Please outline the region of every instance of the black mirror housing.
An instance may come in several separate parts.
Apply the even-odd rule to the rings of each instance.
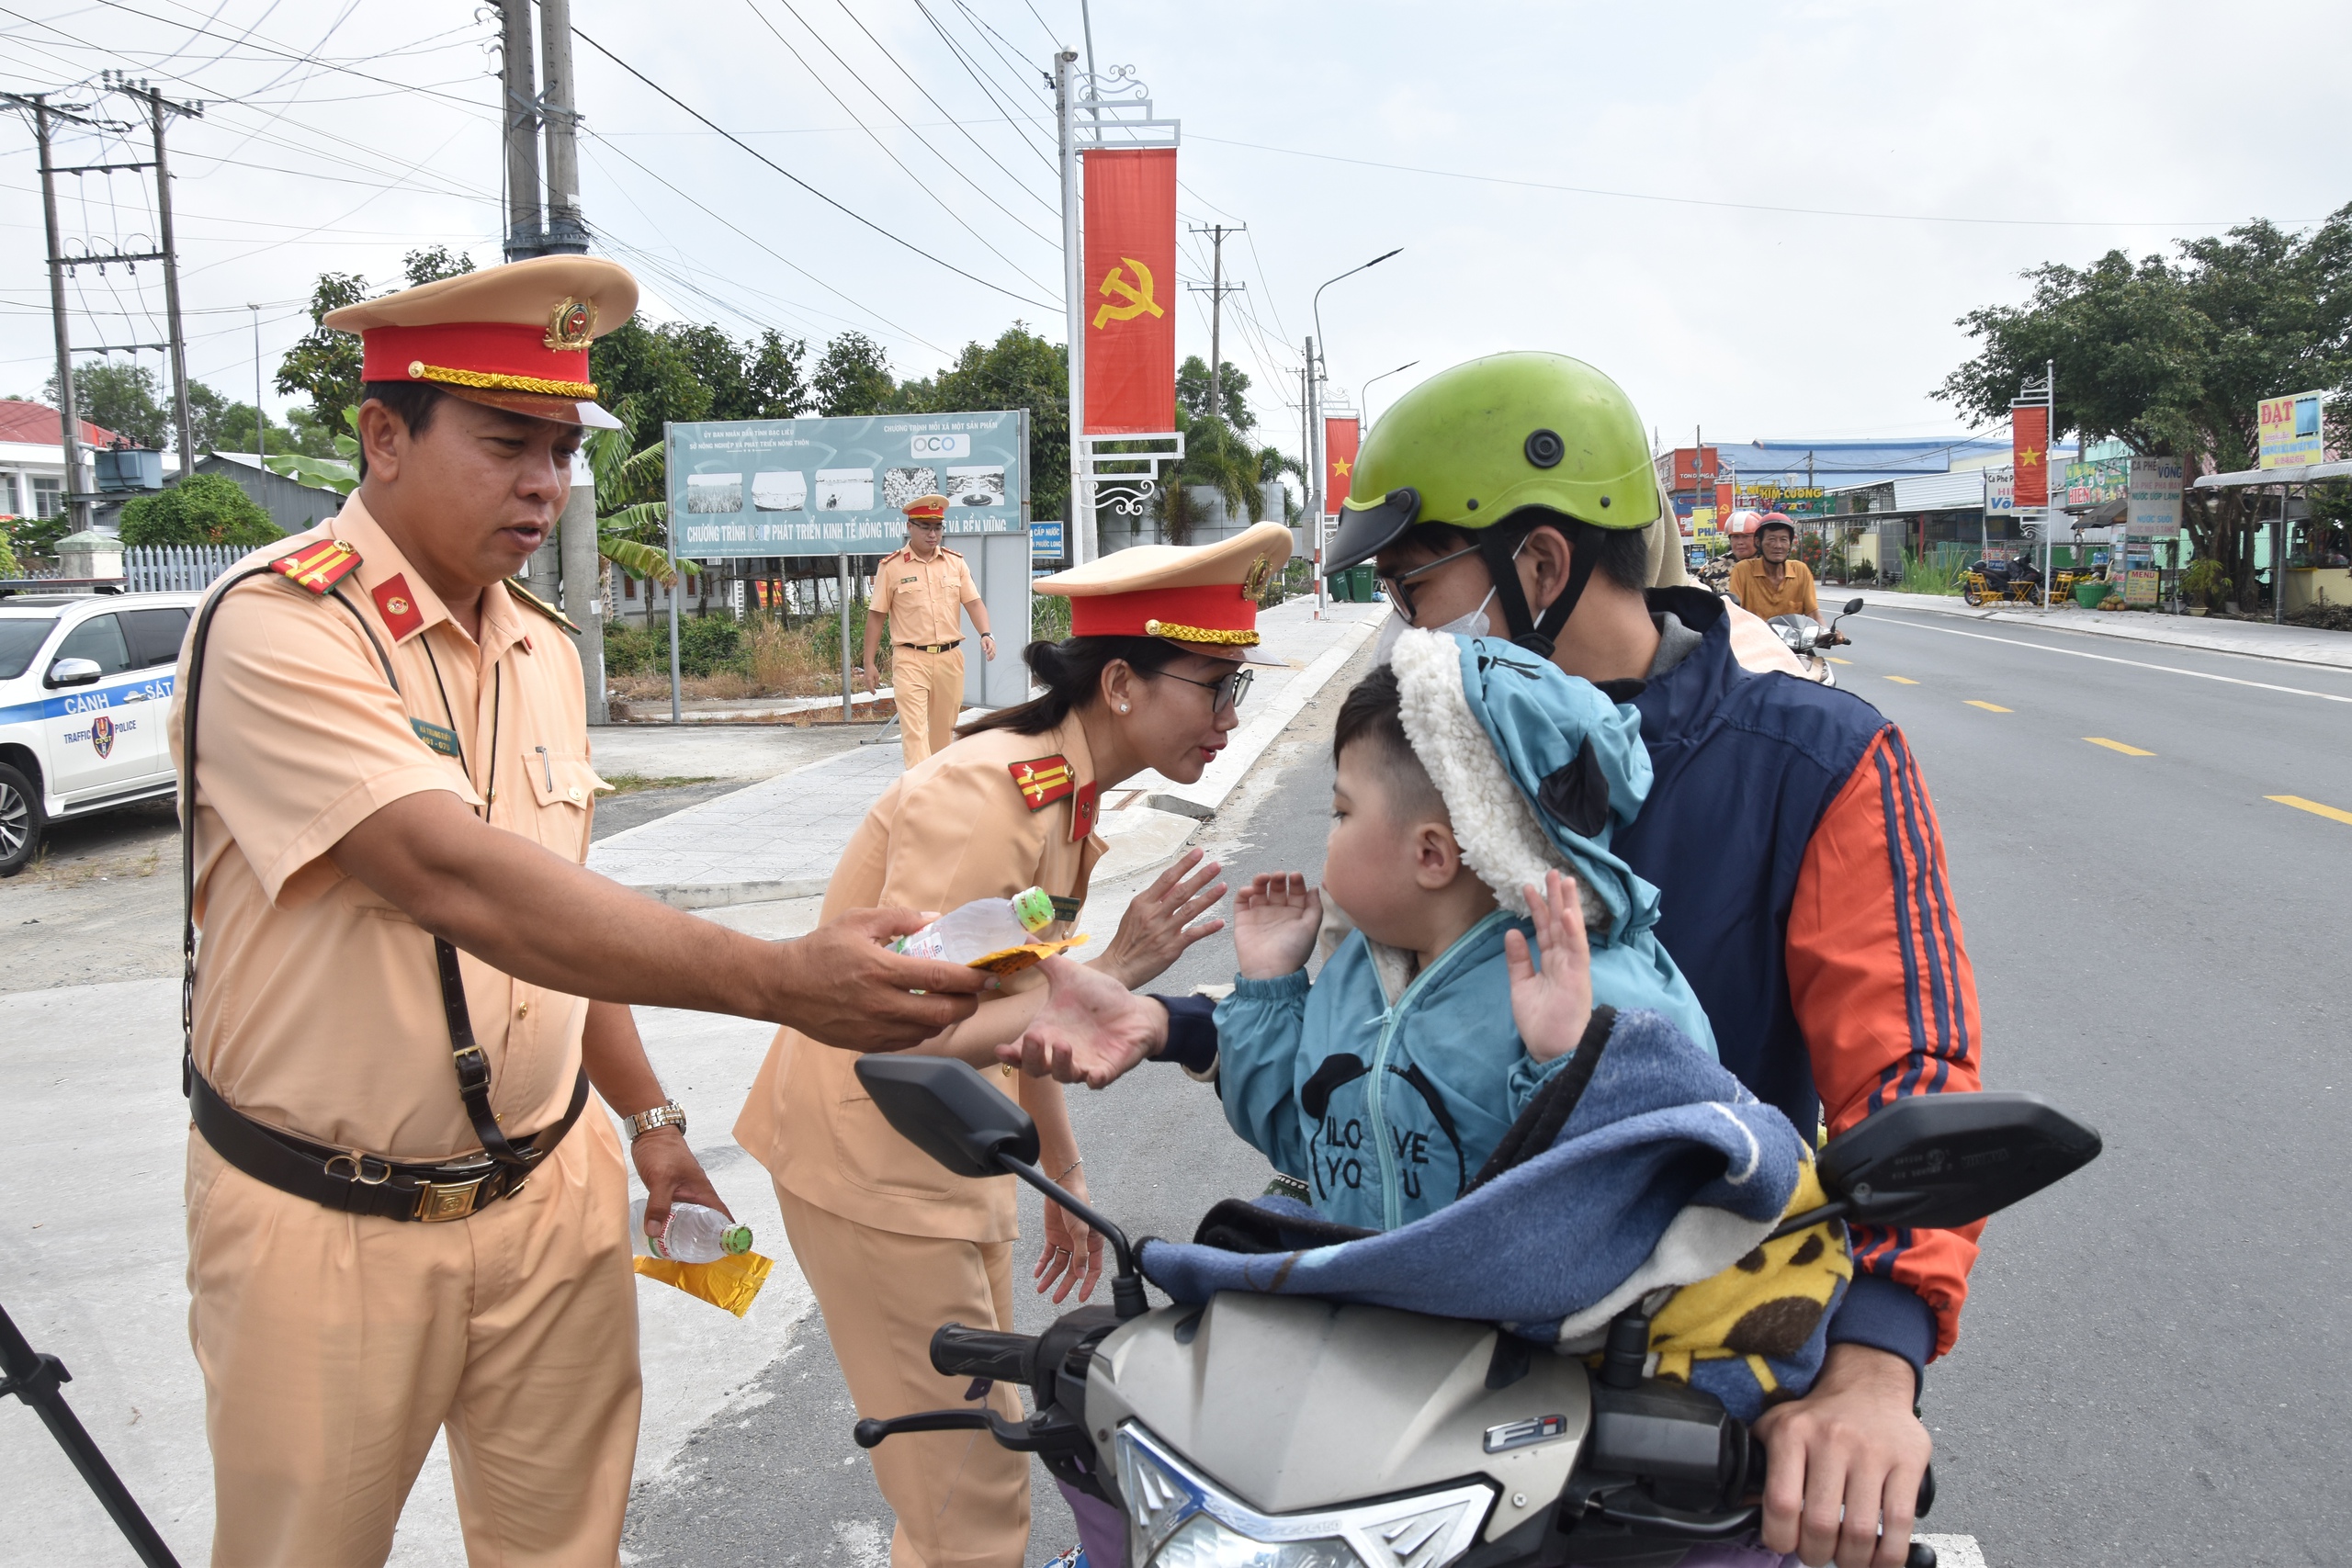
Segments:
[[[1033,1120],[1016,1102],[989,1085],[971,1066],[955,1058],[895,1055],[868,1055],[854,1063],[855,1075],[890,1126],[950,1172],[971,1179],[1006,1175],[1000,1154],[1033,1166],[1039,1155],[1039,1137]]]
[[[1860,613],[1866,607],[1865,601],[1859,596],[1849,600],[1841,613],[1849,615]]]
[[[1849,1224],[1945,1229],[1968,1224],[2030,1196],[2090,1163],[2102,1150],[2099,1134],[2030,1093],[1987,1091],[1981,1093],[1913,1096],[1888,1104],[1825,1145],[1817,1159],[1820,1177],[1832,1200],[1841,1200]]]

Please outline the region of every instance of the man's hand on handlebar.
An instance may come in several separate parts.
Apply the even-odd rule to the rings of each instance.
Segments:
[[[973,1014],[981,993],[998,990],[997,977],[967,966],[892,953],[883,944],[919,929],[932,917],[909,909],[856,909],[807,936],[773,947],[779,963],[771,1015],[826,1044],[864,1052],[894,1051],[914,1046]]]
[[[1150,997],[1137,995],[1094,967],[1055,957],[1038,965],[1048,986],[1048,998],[1020,1040],[998,1047],[999,1061],[1020,1067],[1030,1076],[1103,1089],[1142,1061],[1158,1054],[1167,1042],[1168,1014],[1164,1006]]]
[[[1754,1424],[1753,1432],[1765,1443],[1768,1460],[1761,1540],[1768,1551],[1796,1553],[1806,1563],[1835,1562],[1838,1568],[1904,1568],[1921,1482],[1932,1453],[1932,1438],[1913,1411],[1917,1375],[1901,1358],[1863,1345],[1843,1343],[1831,1346],[1821,1374],[1805,1397],[1770,1408]]]

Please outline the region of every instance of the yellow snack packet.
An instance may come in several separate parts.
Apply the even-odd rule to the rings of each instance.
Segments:
[[[749,1251],[707,1263],[685,1263],[639,1255],[633,1259],[636,1273],[671,1285],[743,1318],[775,1265],[770,1258]]]
[[[1033,966],[1046,958],[1056,956],[1090,940],[1088,936],[1082,934],[1066,939],[1032,942],[989,953],[970,961],[967,966],[1000,976],[1008,976]]]

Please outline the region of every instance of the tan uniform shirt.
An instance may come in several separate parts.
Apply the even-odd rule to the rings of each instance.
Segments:
[[[1819,615],[1814,580],[1808,567],[1792,557],[1783,563],[1784,572],[1779,583],[1774,583],[1769,574],[1770,563],[1758,556],[1735,564],[1728,580],[1727,592],[1743,608],[1764,619],[1797,613],[1817,619]]]
[[[961,605],[978,602],[980,596],[962,555],[943,547],[927,561],[917,558],[910,548],[886,556],[876,569],[875,592],[869,606],[872,612],[888,615],[891,641],[896,648],[952,642],[962,639]]]
[[[458,1091],[431,938],[404,914],[337,869],[326,852],[378,808],[412,794],[440,789],[489,810],[490,820],[576,863],[584,861],[596,779],[588,758],[578,655],[561,627],[494,585],[482,595],[482,642],[470,638],[354,496],[334,521],[250,556],[240,567],[273,559],[318,538],[346,540],[362,558],[338,590],[381,638],[400,683],[397,694],[351,612],[272,574],[235,586],[213,619],[201,685],[196,812],[197,915],[203,935],[195,1002],[195,1065],[225,1100],[248,1115],[316,1141],[408,1160],[435,1160],[480,1149]],[[460,954],[474,1031],[493,1071],[492,1102],[511,1137],[534,1133],[562,1115],[579,1068],[585,1001],[524,984]],[[184,650],[170,728],[177,760],[188,675]],[[454,732],[466,765],[428,743]]]
[[[851,840],[831,880],[820,919],[830,924],[853,908],[891,905],[944,912],[978,897],[1007,897],[1035,885],[1053,895],[1082,900],[1104,841],[1092,832],[1094,775],[1081,725],[1075,719],[1037,737],[991,729],[957,741],[923,761],[887,789]],[[982,1242],[1012,1241],[1018,1235],[1012,1177],[975,1180],[952,1175],[888,1127],[854,1075],[855,1053],[821,1044],[787,1027],[778,1032],[734,1129],[739,1143],[766,1167],[780,1187],[822,1210],[875,1228],[909,1235]],[[1057,755],[1069,765],[1070,790],[1033,811],[1011,770]],[[1008,1068],[987,1075],[1009,1094],[1014,1089]]]

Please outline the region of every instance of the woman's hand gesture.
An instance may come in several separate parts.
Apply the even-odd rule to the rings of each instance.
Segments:
[[[1592,1015],[1589,950],[1576,879],[1553,869],[1542,889],[1531,885],[1525,888],[1540,954],[1532,954],[1526,936],[1515,930],[1506,933],[1505,941],[1513,1018],[1526,1049],[1534,1060],[1544,1063],[1575,1050]]]
[[[1308,886],[1302,873],[1259,874],[1237,897],[1234,940],[1240,975],[1250,979],[1276,979],[1303,968],[1312,953],[1321,924],[1324,908],[1319,891]]]
[[[1044,1204],[1044,1247],[1033,1275],[1038,1294],[1053,1290],[1052,1302],[1058,1306],[1075,1285],[1081,1303],[1089,1300],[1102,1272],[1103,1236],[1050,1199]],[[1058,1183],[1083,1202],[1089,1198],[1082,1173],[1074,1166]]]
[[[1090,966],[1133,990],[1157,977],[1193,943],[1224,929],[1223,919],[1195,920],[1225,897],[1227,885],[1214,881],[1222,868],[1218,862],[1203,860],[1204,852],[1195,848],[1185,854],[1130,902],[1110,943]]]

